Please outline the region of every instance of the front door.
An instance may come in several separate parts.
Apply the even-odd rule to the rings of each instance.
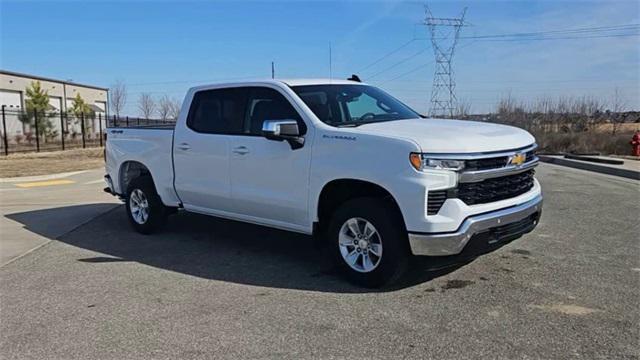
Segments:
[[[276,89],[264,87],[254,87],[249,90],[244,126],[243,135],[231,137],[230,146],[230,172],[231,194],[236,212],[252,217],[256,222],[304,231],[308,226],[308,190],[311,149],[310,143],[293,151],[288,142],[268,140],[261,134],[262,124],[265,120],[297,120],[302,133],[306,133],[306,125],[301,117],[288,100]]]

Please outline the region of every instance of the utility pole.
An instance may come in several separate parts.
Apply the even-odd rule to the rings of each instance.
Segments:
[[[467,8],[465,7],[459,17],[455,18],[438,18],[434,17],[429,8],[425,5],[425,19],[424,24],[428,27],[435,57],[435,69],[431,95],[429,116],[444,116],[453,117],[457,101],[455,94],[455,82],[453,72],[452,62],[461,27],[469,25],[464,22]]]

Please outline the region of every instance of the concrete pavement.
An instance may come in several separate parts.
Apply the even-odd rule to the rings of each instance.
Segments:
[[[472,262],[436,270],[428,260],[416,261],[407,280],[396,287],[379,291],[367,291],[347,284],[318,258],[311,241],[304,236],[191,214],[175,214],[162,232],[151,236],[136,235],[129,227],[122,206],[100,216],[0,269],[0,352],[5,359],[94,359],[339,358],[369,359],[586,358],[639,358],[640,318],[640,246],[639,242],[640,182],[545,164],[537,170],[546,198],[540,226],[532,233]],[[38,225],[41,218],[59,217],[73,204],[8,214],[28,231],[50,240],[60,231]],[[105,202],[100,195],[97,205],[86,205],[85,211],[94,211]]]
[[[120,202],[111,196],[102,192],[104,169],[93,170],[41,176],[33,176],[20,178],[0,179],[0,266],[70,231],[80,225],[114,207]],[[29,221],[38,231],[25,231],[21,213],[37,211],[48,209],[59,209],[59,211],[41,212],[37,215],[31,215]],[[46,231],[47,236],[39,235],[41,231]]]

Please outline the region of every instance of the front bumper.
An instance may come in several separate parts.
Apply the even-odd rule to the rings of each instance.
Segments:
[[[468,217],[456,231],[440,233],[408,233],[411,250],[414,255],[439,256],[457,255],[463,251],[472,238],[482,236],[488,246],[503,241],[513,239],[533,230],[537,224],[542,210],[542,195],[537,195],[536,197],[524,203],[504,209]]]

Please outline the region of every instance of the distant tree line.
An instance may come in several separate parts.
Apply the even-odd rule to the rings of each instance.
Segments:
[[[140,93],[136,101],[136,105],[140,116],[146,119],[157,118],[163,120],[176,120],[179,114],[181,105],[180,100],[165,95],[159,98],[155,98],[148,92]],[[118,79],[110,88],[110,106],[113,114],[120,118],[127,103],[128,95],[126,84],[122,81]]]
[[[563,96],[555,98],[551,97],[542,97],[529,102],[519,100],[509,94],[500,99],[497,104],[495,111],[489,114],[473,115],[469,113],[471,102],[464,100],[459,102],[454,117],[464,119],[486,121],[510,125],[526,129],[534,135],[542,149],[551,152],[585,152],[628,153],[628,141],[635,128],[640,128],[640,111],[627,111],[629,105],[617,88],[610,98],[606,99],[590,96],[581,96],[577,97]],[[624,125],[634,123],[638,125]]]
[[[580,132],[594,130],[602,124],[610,124],[608,128],[613,136],[618,132],[622,124],[640,121],[640,114],[636,111],[624,111],[629,105],[617,88],[609,99],[603,99],[592,96],[584,96],[578,97],[562,96],[557,98],[543,97],[527,102],[515,98],[510,94],[503,97],[498,101],[495,111],[489,114],[479,115],[470,114],[471,103],[465,99],[458,103],[454,117],[466,119],[484,120],[516,126],[533,131],[558,132]]]

